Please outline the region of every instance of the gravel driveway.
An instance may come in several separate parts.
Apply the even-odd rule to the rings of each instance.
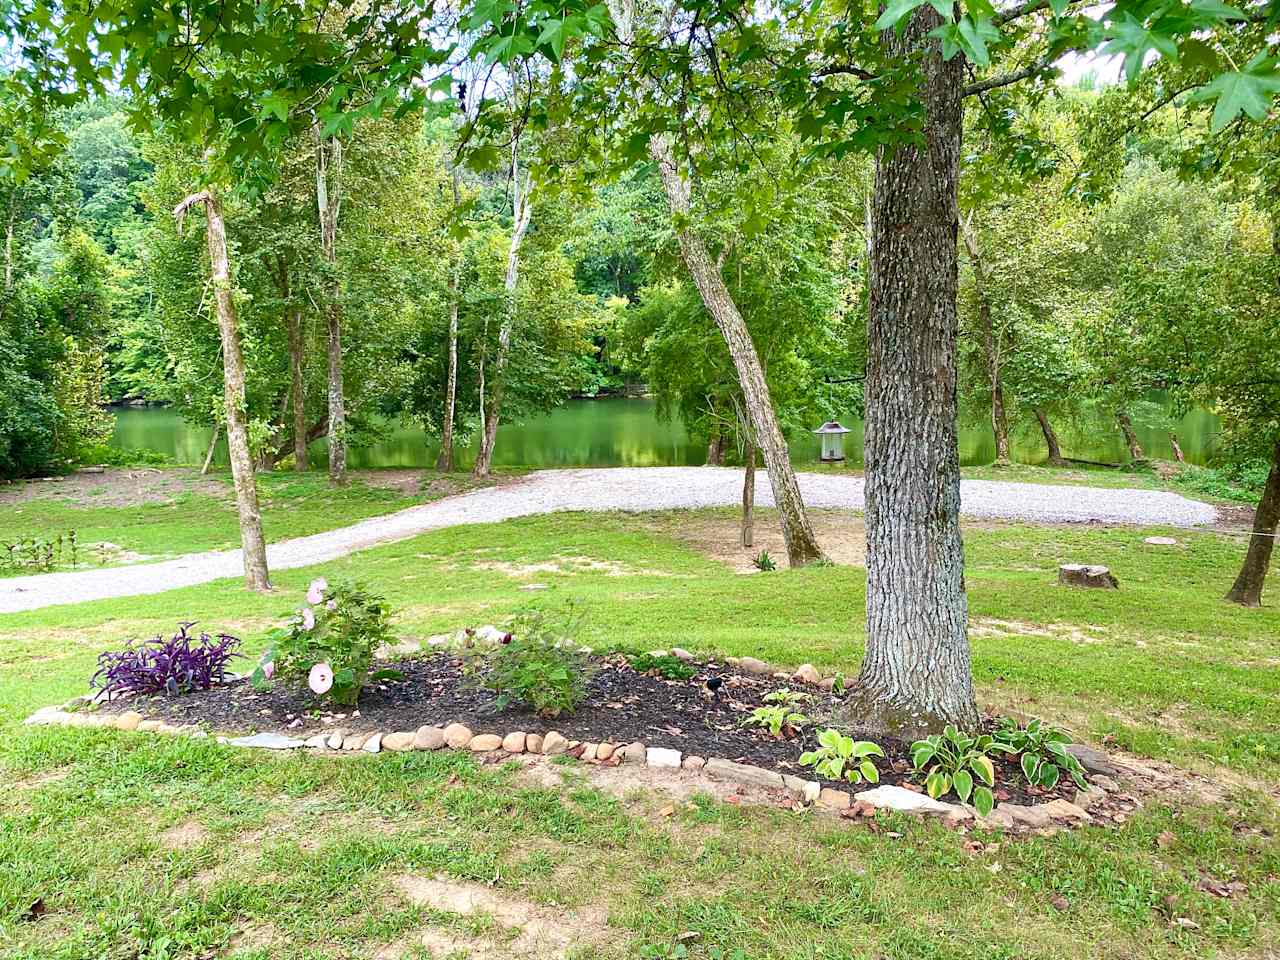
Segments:
[[[539,471],[516,483],[473,491],[326,532],[269,545],[268,560],[271,570],[301,567],[328,561],[378,544],[401,540],[437,528],[499,521],[522,516],[560,511],[644,511],[740,504],[742,473],[736,468],[666,467],[556,470]],[[1212,506],[1170,493],[1142,490],[968,480],[962,481],[962,512],[969,517],[1049,523],[1098,522],[1120,524],[1192,526],[1214,523],[1217,511]],[[242,575],[240,551],[218,551],[186,555],[172,560],[131,566],[0,579],[0,613],[158,592]],[[863,508],[863,480],[857,477],[801,473],[798,478],[805,502],[813,508]],[[763,507],[773,504],[766,476],[760,472],[756,499]]]

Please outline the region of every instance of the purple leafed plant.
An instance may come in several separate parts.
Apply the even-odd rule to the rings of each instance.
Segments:
[[[207,690],[215,683],[223,683],[227,664],[234,658],[242,656],[238,651],[241,640],[222,633],[213,638],[202,632],[198,638],[192,638],[188,632],[194,622],[181,623],[178,630],[170,639],[159,636],[136,646],[131,644],[123,650],[103,652],[98,659],[98,670],[90,680],[91,687],[100,688],[113,697],[123,694],[167,693],[172,695],[198,690]]]

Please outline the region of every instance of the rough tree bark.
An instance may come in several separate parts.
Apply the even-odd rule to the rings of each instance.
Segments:
[[[5,253],[4,288],[5,293],[12,291],[14,284],[13,278],[14,274],[13,249],[16,214],[16,198],[11,192],[8,216],[6,226]]]
[[[1116,418],[1123,435],[1132,460],[1136,462],[1146,461],[1147,457],[1138,439],[1131,420],[1127,412],[1121,410],[1116,412]]]
[[[901,32],[889,30],[881,36],[894,58],[920,57],[921,80],[918,95],[924,107],[923,143],[884,148],[877,159],[869,304],[866,409],[867,651],[847,711],[860,724],[911,736],[952,723],[969,730],[980,724],[972,680],[959,509],[959,470],[956,422],[957,177],[962,124],[963,56],[943,60],[937,40],[927,36],[942,21],[927,4],[914,12]]]
[[[1170,442],[1172,451],[1177,462],[1185,464],[1186,462],[1185,455],[1181,447],[1176,433],[1170,432]]]
[[[1058,439],[1051,423],[1041,408],[1035,408],[1034,412],[1042,431],[1048,451],[1048,464],[1052,466],[1066,466],[1067,462],[1062,454]]]
[[[743,547],[748,548],[753,547],[756,456],[756,446],[749,442],[746,447],[742,505],[743,509],[742,518],[741,538]]]
[[[186,214],[194,205],[203,204],[206,216],[206,236],[223,354],[225,419],[230,461],[237,503],[246,586],[251,590],[265,591],[270,589],[266,555],[256,483],[245,418],[245,369],[231,280],[225,226],[221,205],[213,191],[208,190],[187,197],[174,208],[174,215],[180,228]]]
[[[973,269],[984,358],[987,370],[991,405],[991,419],[996,452],[995,466],[1008,466],[1010,462],[1009,430],[1002,383],[1001,346],[996,335],[990,302],[987,296],[987,278],[976,231],[972,227],[972,213],[970,218],[961,221],[961,232]]]
[[[1261,606],[1263,588],[1280,523],[1280,440],[1274,448],[1272,464],[1255,516],[1248,548],[1242,567],[1233,585],[1226,595],[1226,600],[1249,607]]]
[[[507,310],[499,334],[498,348],[490,377],[489,394],[486,402],[483,382],[481,387],[482,427],[481,445],[473,468],[473,476],[478,479],[490,476],[505,387],[505,370],[509,357],[511,340],[516,314],[516,295],[519,273],[519,254],[522,241],[530,221],[532,209],[531,201],[534,184],[531,174],[526,173],[522,184],[519,162],[519,138],[512,143],[513,223],[505,280]]]
[[[343,373],[342,316],[336,258],[336,238],[342,198],[343,144],[337,137],[323,137],[318,123],[312,127],[316,165],[316,200],[321,236],[321,252],[328,270],[326,308],[328,343],[328,460],[330,482],[338,486],[346,483],[346,418]]]
[[[796,567],[818,559],[822,556],[802,499],[785,440],[779,426],[756,349],[745,323],[723,280],[718,263],[712,259],[701,238],[688,226],[683,226],[677,234],[683,260],[707,309],[724,337],[735,366],[756,441],[763,457],[780,519],[790,565]],[[666,136],[656,135],[650,139],[649,152],[657,164],[670,210],[687,224],[691,209],[690,184],[681,175]]]
[[[460,254],[455,256],[450,268],[448,284],[449,312],[447,377],[440,450],[436,463],[437,472],[449,473],[455,470],[454,429],[456,413],[459,307]],[[458,172],[456,166],[452,173],[453,207],[456,211],[460,203]]]

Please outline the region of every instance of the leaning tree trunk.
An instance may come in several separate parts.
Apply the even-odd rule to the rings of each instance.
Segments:
[[[1117,422],[1122,432],[1132,460],[1136,462],[1144,462],[1147,458],[1139,441],[1128,413],[1122,410],[1116,413]]]
[[[1185,455],[1181,447],[1176,433],[1170,432],[1170,439],[1171,449],[1176,461],[1181,464],[1185,464],[1186,460]]]
[[[436,464],[436,470],[445,474],[455,470],[454,433],[456,409],[458,350],[460,253],[451,265],[448,283],[449,312],[447,377],[441,437],[441,445]],[[459,192],[458,173],[455,166],[452,177],[454,209],[457,210],[460,201]]]
[[[1242,567],[1233,585],[1226,596],[1227,600],[1249,607],[1261,606],[1262,592],[1280,522],[1280,442],[1277,442],[1273,455],[1273,462],[1255,516],[1250,541]]]
[[[278,282],[283,302],[291,379],[289,395],[289,404],[292,410],[295,471],[304,472],[308,469],[306,412],[305,401],[304,339],[302,329],[301,309],[291,301],[291,291],[288,261],[281,255],[278,265]],[[274,455],[268,462],[268,466],[274,466]]]
[[[968,252],[973,269],[984,358],[987,369],[991,402],[991,418],[996,453],[995,466],[1008,466],[1010,462],[1009,430],[1003,390],[1001,370],[1001,352],[995,330],[990,301],[987,295],[987,278],[977,236],[970,220],[961,221],[961,233]]]
[[[1042,431],[1048,451],[1048,465],[1060,467],[1067,465],[1067,460],[1063,457],[1057,436],[1051,423],[1041,408],[1035,408],[1034,412]]]
[[[213,425],[213,429],[211,437],[203,463],[200,472],[201,476],[209,474],[215,453],[220,434],[221,423],[215,421]]]
[[[327,271],[326,311],[328,348],[328,462],[330,483],[343,485],[347,480],[346,420],[343,367],[342,316],[336,258],[336,238],[341,205],[343,145],[336,137],[321,137],[319,125],[313,127],[316,164],[316,199],[321,239],[321,250]]]
[[[742,500],[742,518],[741,539],[743,548],[753,547],[754,523],[755,476],[756,466],[756,446],[749,442],[746,447],[743,491]]]
[[[270,589],[266,555],[256,483],[245,418],[245,369],[231,280],[225,226],[221,206],[212,189],[186,198],[174,210],[175,218],[181,223],[187,211],[196,204],[203,204],[206,215],[206,234],[223,356],[225,417],[230,461],[237,501],[246,587],[253,590],[265,591]]]
[[[887,30],[881,37],[894,58],[920,56],[923,143],[884,148],[877,159],[869,304],[865,427],[867,575],[867,650],[848,711],[860,723],[909,737],[951,723],[968,730],[980,724],[972,680],[962,546],[959,524],[960,491],[956,415],[957,180],[962,121],[963,56],[943,60],[937,40],[927,36],[942,21],[928,5],[915,10],[902,33]]]
[[[790,565],[797,566],[819,559],[822,555],[807,515],[785,441],[778,423],[756,349],[746,325],[720,273],[720,265],[712,260],[702,240],[688,224],[691,208],[690,185],[680,174],[667,138],[661,134],[650,138],[650,155],[657,163],[670,210],[684,222],[677,234],[683,259],[705,306],[723,335],[736,368],[754,435],[765,462],[780,519]]]
[[[518,139],[512,144],[513,214],[514,218],[505,279],[506,314],[499,332],[499,340],[489,387],[489,394],[486,410],[482,384],[481,404],[483,425],[480,448],[473,468],[473,476],[479,480],[490,476],[505,387],[505,376],[516,313],[516,297],[519,274],[519,256],[521,244],[531,218],[531,196],[534,184],[531,176],[527,176],[522,188],[518,165],[518,151],[519,143]]]

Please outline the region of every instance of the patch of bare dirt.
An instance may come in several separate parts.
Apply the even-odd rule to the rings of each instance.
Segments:
[[[189,821],[166,830],[160,836],[160,840],[167,849],[183,849],[199,845],[208,837],[208,833],[203,826],[193,821]]]
[[[97,468],[78,471],[66,476],[23,481],[0,485],[0,504],[16,504],[38,499],[55,498],[77,507],[128,507],[149,504],[170,504],[183,494],[197,494],[229,500],[232,492],[229,484],[215,477],[201,476],[197,468],[185,467],[153,468],[127,468],[107,467],[98,472]]]
[[[482,487],[503,486],[521,481],[523,477],[498,475],[482,481],[475,480],[466,475],[458,474],[440,475],[433,470],[421,468],[381,468],[349,471],[350,477],[372,487],[397,491],[408,497],[422,496],[436,499],[465,493]]]
[[[570,951],[606,943],[614,936],[598,921],[564,908],[542,907],[486,886],[443,878],[407,874],[397,878],[394,885],[409,902],[428,909],[469,917],[491,918],[500,930],[494,939],[502,942],[491,945],[473,940],[461,940],[436,928],[422,932],[420,941],[429,949],[446,951],[441,956],[447,956],[449,950],[467,949],[473,958],[564,958]],[[394,953],[379,956],[395,957]]]

